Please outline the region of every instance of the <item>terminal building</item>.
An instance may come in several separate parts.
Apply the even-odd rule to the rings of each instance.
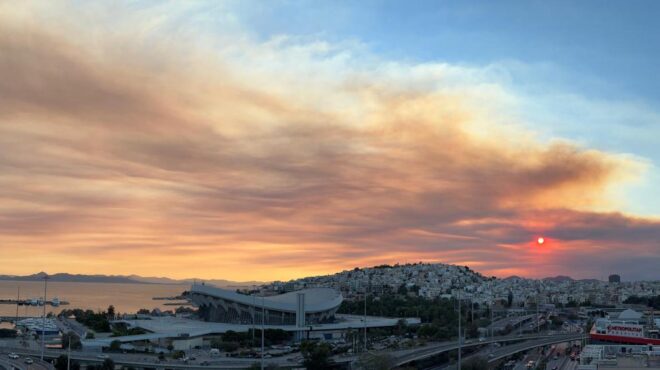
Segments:
[[[281,330],[293,333],[293,340],[298,341],[306,339],[333,340],[344,340],[347,333],[376,328],[385,328],[397,326],[401,321],[410,326],[420,324],[420,318],[403,318],[340,314],[336,313],[343,301],[343,297],[339,291],[329,288],[309,288],[272,296],[261,296],[242,294],[238,292],[204,284],[195,284],[181,296],[198,309],[192,314],[171,316],[127,317],[112,322],[113,325],[124,325],[130,328],[140,328],[146,330],[144,334],[82,340],[83,347],[100,349],[108,346],[114,341],[143,347],[149,343],[162,347],[172,346],[176,349],[186,350],[207,345],[211,339],[230,331],[241,333],[260,328]]]
[[[202,284],[193,284],[187,296],[191,303],[198,308],[198,315],[200,319],[210,322],[251,325],[256,324],[303,327],[312,324],[318,324],[331,323],[335,321],[335,314],[344,299],[339,291],[328,288],[316,288],[306,289],[274,296],[263,297],[241,294],[233,291]]]

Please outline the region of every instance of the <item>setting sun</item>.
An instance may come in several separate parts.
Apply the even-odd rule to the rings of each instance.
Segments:
[[[545,241],[543,237],[539,237],[537,240],[537,244],[541,245],[544,244]]]

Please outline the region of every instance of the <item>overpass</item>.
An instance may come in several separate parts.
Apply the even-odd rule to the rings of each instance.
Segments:
[[[211,369],[234,370],[244,370],[260,360],[259,358],[226,358],[222,357],[217,363],[212,363],[208,365],[194,364],[172,361],[157,361],[155,357],[151,358],[147,360],[145,356],[141,356],[134,354],[127,354],[113,353],[109,356],[115,364],[129,367],[140,368],[171,369],[180,369],[207,370]],[[34,350],[14,348],[0,348],[0,356],[4,359],[5,353],[13,352],[23,357],[15,362],[16,367],[22,370],[25,366],[22,362],[22,358],[28,356],[35,358],[40,358],[40,350]],[[101,365],[106,359],[97,357],[98,353],[71,351],[71,359],[77,361],[82,365],[89,364]],[[49,349],[44,352],[44,359],[54,359],[62,355],[67,355],[67,350],[57,350]],[[281,368],[296,366],[300,365],[290,363],[280,362],[276,359],[266,359],[266,364],[274,363]],[[39,361],[35,360],[35,364]]]
[[[474,340],[469,340],[463,343],[462,348],[480,346],[493,343],[525,341],[509,346],[503,347],[495,351],[493,356],[488,362],[492,362],[511,355],[515,353],[533,348],[552,344],[585,339],[585,334],[572,334],[539,335],[535,334],[531,335],[505,336],[491,338],[482,341]],[[249,367],[260,359],[246,358],[223,358],[221,362],[208,365],[199,365],[171,362],[156,362],[147,360],[143,357],[139,358],[134,355],[112,354],[111,357],[115,364],[142,368],[146,367],[161,369],[165,368],[172,369],[244,369]],[[423,347],[392,352],[387,352],[394,356],[394,368],[411,362],[427,358],[450,351],[458,350],[458,341],[448,341],[450,342],[435,343]],[[105,360],[96,357],[97,353],[81,352],[71,352],[71,359],[88,364],[100,364]],[[0,349],[0,353],[12,351],[23,356],[39,357],[41,351],[15,348]],[[67,351],[50,349],[45,352],[45,358],[57,358]],[[273,358],[266,362],[275,363],[281,367],[288,367],[297,366],[296,364],[281,362]],[[336,363],[345,363],[357,360],[356,355],[349,358],[336,359]]]
[[[571,334],[556,334],[552,335],[544,334],[520,335],[495,337],[482,341],[473,340],[464,342],[461,348],[465,348],[495,343],[521,341],[525,341],[523,346],[517,352],[532,348],[551,344],[577,340],[582,340],[586,334],[569,333]],[[420,360],[431,357],[450,351],[454,351],[458,349],[458,341],[438,343],[409,351],[398,356],[395,355],[394,367],[401,366],[411,362]],[[504,354],[499,358],[506,357],[506,356]],[[508,348],[504,346],[502,349]]]
[[[1,356],[0,357],[0,369],[11,370],[52,370],[53,366],[49,363],[40,361],[38,358],[33,358],[34,363],[30,364],[26,364],[24,358],[15,359],[11,359],[7,358],[5,354],[0,352]]]
[[[492,352],[493,356],[489,358],[488,362],[494,362],[499,360],[510,356],[516,353],[539,347],[560,343],[565,342],[570,340],[557,340],[557,338],[543,338],[535,340],[523,342],[500,348]],[[582,340],[588,337],[586,334],[575,334],[575,340]]]

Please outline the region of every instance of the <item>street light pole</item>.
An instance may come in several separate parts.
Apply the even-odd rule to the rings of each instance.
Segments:
[[[540,334],[541,332],[541,320],[539,320],[539,297],[537,293],[536,298],[536,334]]]
[[[458,347],[457,366],[457,370],[461,370],[461,360],[462,344],[462,340],[461,319],[462,321],[461,314],[461,297],[460,292],[459,290],[458,299]]]
[[[537,334],[540,334],[540,326],[539,309],[539,296],[537,293],[536,315],[537,327]]]
[[[18,325],[19,308],[20,294],[20,286],[21,285],[17,286],[17,297],[16,308],[16,312],[15,325]]]
[[[41,340],[41,359],[43,362],[44,358],[45,342],[46,310],[47,290],[47,286],[48,274],[44,275],[44,288],[43,309],[42,325]]]
[[[68,339],[68,345],[67,362],[67,370],[70,370],[70,362],[71,356],[70,351],[71,353],[71,347],[72,335],[68,334],[67,333]]]
[[[364,351],[367,352],[367,290],[365,287],[364,302],[364,316],[363,320],[364,328]]]
[[[264,370],[264,352],[265,348],[264,343],[265,338],[264,334],[265,326],[265,308],[264,297],[262,294],[262,318],[261,339],[261,370]]]
[[[493,311],[494,307],[494,303],[493,299],[494,295],[492,284],[492,281],[489,281],[489,285],[490,299],[489,303],[490,311],[490,334],[491,340],[494,335],[494,325],[493,327],[494,321],[493,322],[494,315]]]

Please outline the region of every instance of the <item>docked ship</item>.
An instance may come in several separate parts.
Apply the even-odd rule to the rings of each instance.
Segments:
[[[616,318],[598,318],[592,327],[589,335],[593,344],[595,342],[625,344],[644,345],[660,345],[660,319],[655,319],[651,317],[649,320],[643,320],[641,314],[632,310],[625,310]]]

